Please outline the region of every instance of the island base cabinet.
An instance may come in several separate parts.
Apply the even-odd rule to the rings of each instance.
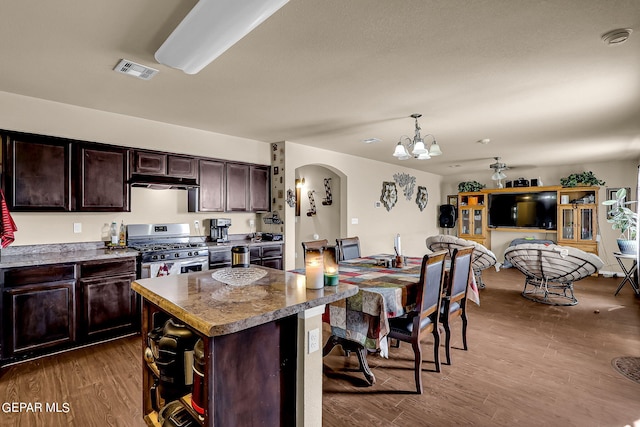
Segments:
[[[297,346],[298,317],[294,315],[230,334],[211,337],[199,336],[204,340],[205,356],[204,391],[206,404],[204,418],[199,419],[202,425],[211,426],[296,426]],[[152,405],[151,397],[158,374],[152,363],[143,363],[143,411],[148,425],[158,425],[157,414]],[[143,352],[146,348],[146,333],[155,326],[152,319],[165,318],[169,317],[154,315],[160,312],[164,314],[160,308],[145,300],[143,304]],[[188,395],[181,399],[193,417],[197,419],[195,412],[188,406],[192,395]]]

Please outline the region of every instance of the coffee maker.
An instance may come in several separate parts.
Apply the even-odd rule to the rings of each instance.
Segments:
[[[211,241],[219,243],[225,243],[229,241],[228,234],[228,230],[231,225],[231,219],[225,218],[215,218],[210,220],[210,235]]]

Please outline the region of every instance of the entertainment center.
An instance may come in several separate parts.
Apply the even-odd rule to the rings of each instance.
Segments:
[[[597,211],[599,186],[583,187],[539,186],[541,187],[517,187],[497,189],[483,189],[477,192],[462,192],[458,194],[458,233],[459,237],[479,243],[490,249],[492,232],[518,232],[522,233],[533,232],[556,233],[556,244],[575,247],[585,251],[597,254]]]

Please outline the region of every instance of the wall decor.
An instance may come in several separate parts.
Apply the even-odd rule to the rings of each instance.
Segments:
[[[614,200],[616,199],[616,195],[617,191],[621,188],[617,188],[607,187],[606,190],[606,196],[607,194],[606,200]],[[625,187],[626,193],[627,196],[625,197],[624,201],[631,200],[631,192],[630,187]],[[613,216],[611,207],[607,207],[607,219],[611,219]]]
[[[325,178],[324,181],[324,185],[326,197],[325,198],[322,202],[322,205],[329,206],[327,205],[332,205],[332,201],[331,182],[331,178]]]
[[[296,198],[295,194],[292,189],[289,188],[287,191],[286,201],[289,206],[291,207],[295,207],[296,203]]]
[[[394,207],[396,203],[398,198],[397,194],[397,190],[395,182],[382,182],[382,192],[380,200],[387,210],[388,212]]]
[[[428,195],[427,188],[423,186],[418,186],[418,188],[416,198],[416,203],[421,211],[423,211],[426,206],[428,202]]]
[[[447,198],[447,204],[452,205],[457,207],[458,203],[458,196],[456,195],[448,195]]]
[[[393,175],[394,180],[397,184],[399,186],[403,189],[403,194],[407,200],[411,200],[415,185],[416,179],[415,177],[410,175],[406,173],[397,173]]]
[[[316,206],[314,197],[313,192],[314,194],[314,190],[311,190],[307,192],[310,204],[310,208],[307,212],[307,216],[311,216],[316,215]]]

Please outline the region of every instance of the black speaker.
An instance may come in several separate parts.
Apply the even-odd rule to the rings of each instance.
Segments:
[[[454,228],[455,223],[456,219],[456,209],[454,205],[448,204],[440,205],[439,226],[443,228]]]

